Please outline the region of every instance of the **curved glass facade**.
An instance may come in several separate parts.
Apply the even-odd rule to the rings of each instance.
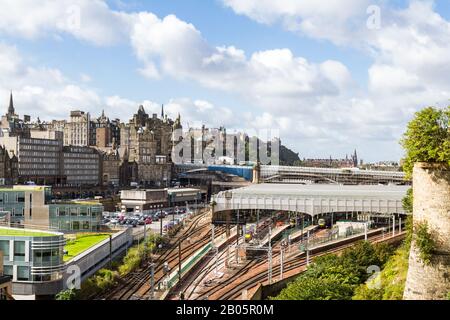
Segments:
[[[38,233],[32,230],[20,229],[12,229],[0,228],[0,250],[4,251],[4,256],[3,261],[5,268],[5,274],[13,277],[13,282],[48,282],[62,279],[62,272],[64,268],[64,263],[63,261],[65,240],[63,234],[51,233],[47,236],[33,236],[33,233]],[[25,235],[13,235],[11,231],[21,232]]]

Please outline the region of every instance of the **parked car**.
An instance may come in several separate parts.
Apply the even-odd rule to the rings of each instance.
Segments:
[[[155,214],[160,218],[165,218],[167,216],[166,212],[162,211],[159,211]]]
[[[146,225],[154,223],[153,222],[151,218],[150,218],[146,218],[144,222]]]

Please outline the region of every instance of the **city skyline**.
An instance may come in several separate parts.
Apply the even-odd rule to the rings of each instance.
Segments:
[[[66,118],[71,110],[83,110],[99,116],[103,108],[110,118],[128,120],[141,103],[148,113],[159,113],[162,103],[171,119],[181,113],[184,126],[199,127],[203,124],[210,127],[225,127],[244,131],[256,128],[280,128],[282,143],[307,158],[339,157],[356,148],[363,159],[370,162],[401,159],[403,153],[398,142],[414,112],[427,105],[445,105],[449,97],[445,75],[449,57],[449,6],[435,1],[361,1],[349,0],[337,3],[287,0],[279,2],[222,0],[205,3],[201,8],[188,1],[85,1],[2,2],[0,14],[0,96],[2,109],[6,111],[10,90],[14,91],[17,112],[41,119]],[[376,8],[380,9],[378,25]],[[282,8],[289,8],[289,14]]]

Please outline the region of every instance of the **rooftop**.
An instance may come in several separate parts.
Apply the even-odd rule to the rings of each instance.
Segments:
[[[294,196],[320,196],[322,195],[327,197],[332,196],[361,196],[368,197],[372,196],[377,197],[392,197],[397,198],[406,194],[406,191],[410,188],[409,186],[383,185],[334,185],[314,184],[310,185],[292,184],[257,184],[230,191],[234,196],[241,196],[281,196],[285,197]],[[218,195],[224,196],[226,192],[222,192]]]
[[[68,240],[64,248],[68,252],[63,258],[65,262],[70,260],[74,258],[84,252],[103,241],[104,240],[109,238],[110,234],[104,234],[98,233],[100,234],[78,234],[73,238],[66,236]]]
[[[4,187],[0,188],[0,191],[43,191],[46,189],[51,188],[50,186],[46,186],[28,185],[15,185],[11,187]]]
[[[52,237],[56,236],[61,235],[60,233],[52,232],[47,232],[38,230],[24,229],[2,227],[1,227],[0,228],[0,236],[8,236],[21,237],[19,236],[28,237]]]

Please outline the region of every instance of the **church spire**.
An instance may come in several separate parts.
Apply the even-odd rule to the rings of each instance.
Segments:
[[[164,119],[164,106],[162,103],[161,114],[161,118]]]
[[[10,100],[8,110],[8,115],[14,115],[15,113],[13,102],[13,97],[12,92],[11,90],[10,96]]]

